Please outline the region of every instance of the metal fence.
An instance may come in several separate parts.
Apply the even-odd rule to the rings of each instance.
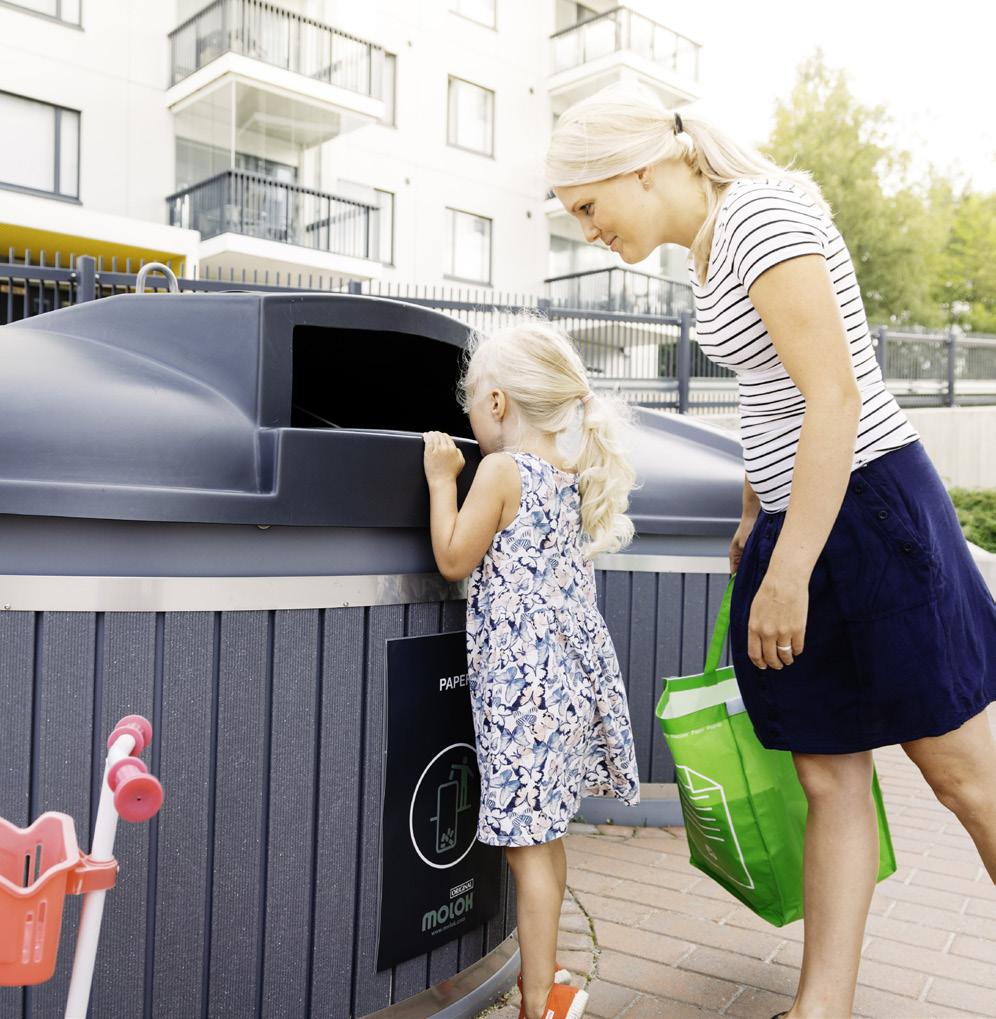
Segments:
[[[170,225],[199,231],[204,239],[231,232],[359,258],[378,259],[385,256],[379,250],[381,231],[381,210],[374,206],[296,185],[279,182],[258,174],[229,169],[167,197]]]
[[[263,272],[229,273],[227,278],[185,278],[176,265],[181,290],[207,292],[246,289],[275,292],[294,290],[341,292],[402,300],[449,314],[477,329],[486,330],[503,325],[524,313],[542,316],[560,324],[573,338],[596,389],[616,391],[631,403],[664,411],[693,414],[738,413],[738,396],[736,376],[708,360],[694,340],[694,318],[673,293],[661,304],[627,305],[631,310],[573,307],[551,297],[460,288],[438,287]],[[996,404],[996,337],[964,337],[953,330],[940,334],[890,331],[881,326],[872,337],[890,390],[904,407]],[[72,304],[134,291],[138,266],[84,256],[72,258],[70,265],[48,264],[42,254],[33,265],[29,252],[18,262],[10,251],[8,262],[0,264],[0,325]],[[149,288],[165,289],[165,283],[152,275]]]
[[[663,69],[693,80],[698,80],[701,45],[658,22],[625,7],[616,7],[556,32],[551,38],[554,72],[572,68],[615,52],[626,51],[634,52]]]
[[[280,8],[262,0],[215,0],[170,33],[170,86],[174,85],[225,53],[234,52],[367,96],[381,99],[384,53],[382,48],[314,20]]]

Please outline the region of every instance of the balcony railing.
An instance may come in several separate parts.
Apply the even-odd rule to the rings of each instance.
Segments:
[[[579,310],[676,317],[683,311],[693,312],[693,299],[690,286],[685,283],[631,270],[610,267],[550,278],[544,281],[552,306]]]
[[[664,69],[694,81],[698,81],[700,44],[626,7],[616,7],[602,14],[557,32],[551,37],[554,73],[578,66],[614,52],[631,51],[650,60]]]
[[[380,208],[295,185],[286,184],[244,171],[229,170],[167,197],[170,225],[199,230],[204,239],[228,232],[301,246],[347,256],[380,260]]]
[[[373,98],[382,98],[384,49],[318,22],[259,0],[216,0],[170,33],[171,65],[170,86],[175,84],[227,52],[237,53]]]

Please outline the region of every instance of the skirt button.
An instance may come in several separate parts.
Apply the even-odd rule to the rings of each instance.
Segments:
[[[860,484],[854,484],[853,491],[857,494],[863,493],[864,486]]]
[[[888,510],[880,510],[878,513],[878,519],[885,520],[889,515]]]
[[[911,552],[913,547],[911,543],[905,541],[902,546],[902,550],[907,553]]]

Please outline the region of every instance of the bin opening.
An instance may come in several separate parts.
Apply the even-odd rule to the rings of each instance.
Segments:
[[[463,348],[421,336],[395,332],[300,326],[293,330],[292,401],[291,426],[297,428],[332,428],[420,432],[434,430],[465,438],[474,438],[468,420],[456,401],[456,385]]]

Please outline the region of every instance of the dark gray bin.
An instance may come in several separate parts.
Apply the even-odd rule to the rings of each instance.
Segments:
[[[0,450],[0,701],[0,814],[20,825],[50,808],[74,815],[82,846],[89,846],[105,736],[122,713],[145,713],[158,733],[150,763],[167,791],[163,812],[151,825],[119,827],[120,884],[108,898],[93,990],[94,1016],[363,1016],[406,1001],[405,1015],[471,1015],[514,978],[514,895],[504,874],[500,916],[433,953],[379,973],[375,969],[383,747],[384,641],[463,628],[465,588],[441,580],[432,560],[420,432],[432,428],[452,433],[469,463],[457,487],[464,497],[480,454],[454,398],[454,380],[468,329],[446,316],[398,302],[343,295],[242,294],[115,296],[0,328],[6,434]],[[626,676],[643,781],[672,783],[674,770],[652,715],[660,676],[701,667],[706,631],[726,579],[722,560],[740,512],[742,469],[737,441],[691,421],[644,412],[633,454],[643,486],[631,503],[638,538],[626,553],[597,562],[598,597]],[[31,990],[0,988],[0,1018],[61,1015],[79,906],[70,902],[56,978]]]

